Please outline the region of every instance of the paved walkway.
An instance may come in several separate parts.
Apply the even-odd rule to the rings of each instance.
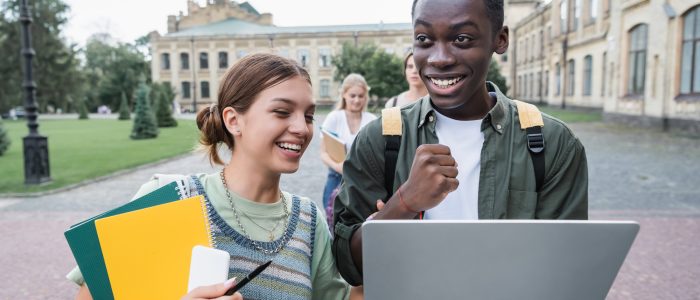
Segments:
[[[700,190],[697,172],[700,168],[700,140],[665,135],[658,133],[593,123],[572,125],[573,129],[586,146],[589,164],[591,219],[614,219],[637,220],[643,227],[607,299],[700,299]],[[154,173],[181,173],[214,172],[218,168],[212,168],[200,153],[64,192],[36,198],[0,198],[0,299],[72,299],[76,290],[75,286],[63,278],[75,263],[63,236],[63,231],[72,224],[123,203]],[[320,200],[326,172],[318,156],[319,140],[315,138],[303,159],[301,171],[282,177],[283,189]]]

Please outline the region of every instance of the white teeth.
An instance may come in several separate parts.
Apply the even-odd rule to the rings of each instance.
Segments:
[[[431,82],[441,88],[446,88],[455,84],[460,81],[463,77],[455,77],[457,78],[444,79],[440,79],[430,78]]]
[[[277,145],[285,149],[295,151],[300,151],[302,146],[298,144],[284,143],[278,143]]]

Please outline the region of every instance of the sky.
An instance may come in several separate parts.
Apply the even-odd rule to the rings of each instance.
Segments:
[[[186,0],[64,0],[71,8],[69,15],[69,22],[66,27],[64,33],[68,41],[83,45],[91,34],[101,32],[109,32],[117,41],[126,42],[132,42],[136,39],[154,30],[164,34],[167,28],[167,15],[176,15],[181,11],[186,14]],[[248,0],[260,13],[271,13],[273,17],[273,23],[278,26],[340,25],[344,24],[391,23],[408,23],[412,21],[410,16],[412,0],[254,0]],[[204,0],[198,0],[199,4],[203,6]]]

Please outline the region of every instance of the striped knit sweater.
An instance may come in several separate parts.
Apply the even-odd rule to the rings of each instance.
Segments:
[[[258,266],[270,260],[274,261],[269,267],[248,284],[240,290],[246,300],[255,299],[311,299],[312,294],[311,273],[312,259],[317,218],[315,204],[311,201],[304,203],[295,195],[292,199],[292,209],[288,225],[284,235],[291,238],[287,240],[282,237],[272,242],[255,241],[258,245],[266,249],[275,249],[280,242],[287,241],[286,245],[276,254],[266,254],[255,249],[251,240],[228,225],[213,208],[197,176],[190,176],[193,195],[204,195],[208,211],[213,244],[215,248],[229,252],[231,256],[231,262],[229,268],[229,278],[235,277],[242,278],[251,272]]]

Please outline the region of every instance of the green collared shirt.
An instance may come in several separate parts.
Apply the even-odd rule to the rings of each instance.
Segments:
[[[485,137],[481,152],[478,200],[478,219],[588,219],[588,188],[587,165],[584,147],[564,122],[542,113],[544,124],[543,131],[545,143],[545,176],[541,190],[537,193],[534,169],[528,148],[525,131],[521,129],[516,104],[500,92],[494,84],[487,83],[488,91],[496,94],[496,103],[484,118],[480,127]],[[334,208],[335,220],[335,237],[332,248],[340,273],[350,284],[357,285],[362,284],[362,274],[355,268],[350,250],[350,241],[353,234],[371,213],[376,212],[376,199],[387,199],[387,193],[384,187],[384,163],[385,139],[382,135],[381,118],[365,126],[358,134],[343,166],[343,188],[336,199]],[[394,191],[407,180],[417,147],[422,144],[440,144],[435,130],[436,118],[430,99],[428,95],[415,103],[401,108],[403,130],[393,186]]]

